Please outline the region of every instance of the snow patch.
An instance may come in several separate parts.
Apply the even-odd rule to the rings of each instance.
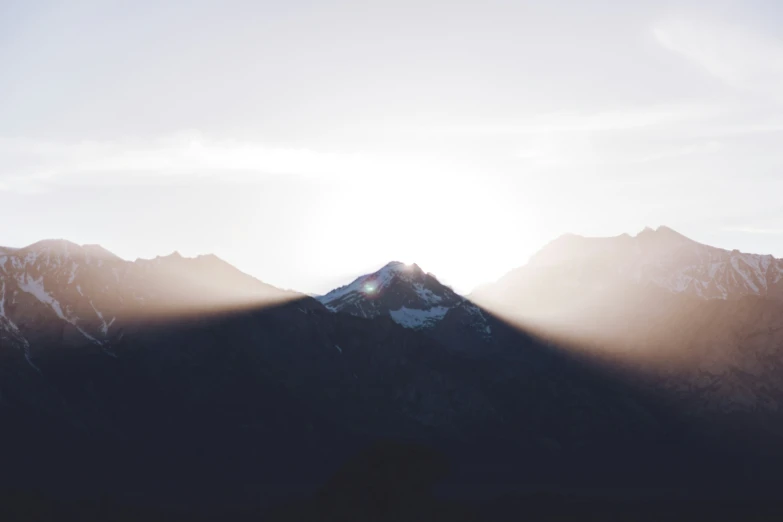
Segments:
[[[390,311],[391,318],[397,323],[404,327],[415,329],[430,326],[443,318],[450,308],[441,306],[433,307],[427,310],[419,309],[411,309],[404,306],[397,310]]]
[[[48,305],[59,317],[72,325],[87,339],[97,344],[102,344],[98,340],[86,332],[76,324],[76,321],[65,316],[58,301],[51,296],[45,291],[43,281],[43,275],[36,279],[31,279],[26,273],[21,277],[17,277],[17,281],[21,290],[32,295],[41,302]]]
[[[413,289],[419,298],[423,300],[426,304],[437,304],[442,301],[442,297],[436,294],[430,290],[425,288],[422,284],[417,282],[412,285]]]
[[[0,316],[7,324],[12,334],[22,343],[25,359],[31,367],[40,372],[40,369],[35,364],[32,359],[31,347],[29,342],[22,334],[18,326],[6,315],[4,306],[5,300],[6,284],[4,280],[2,285],[2,289],[0,292]]]
[[[78,267],[77,263],[73,263],[71,268],[71,272],[69,276],[68,284],[72,284],[74,282],[78,268]]]
[[[101,322],[102,323],[101,330],[104,335],[108,334],[108,330],[113,323],[116,318],[113,318],[110,323],[107,323],[102,314],[93,304],[92,300],[88,300],[92,308]]]

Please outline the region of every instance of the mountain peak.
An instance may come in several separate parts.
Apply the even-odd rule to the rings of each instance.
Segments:
[[[407,264],[399,261],[391,261],[382,267],[382,269],[395,269],[400,268],[406,265]]]
[[[62,257],[86,260],[94,259],[101,260],[120,260],[120,258],[108,250],[96,244],[88,244],[82,245],[63,239],[46,239],[34,243],[20,249],[5,249],[13,253],[21,253],[37,255],[42,254],[47,256]]]
[[[624,233],[616,236],[602,237],[589,237],[568,233],[562,235],[549,243],[530,258],[529,265],[534,266],[552,266],[575,262],[583,262],[600,258],[614,259],[614,262],[640,251],[644,251],[648,255],[667,255],[673,252],[701,244],[666,226],[660,226],[655,229],[648,226],[634,236]]]
[[[673,248],[677,248],[684,245],[695,244],[699,243],[689,238],[667,226],[660,226],[656,229],[647,227],[635,236],[635,239],[645,244],[658,245]]]
[[[67,252],[81,249],[80,245],[64,239],[46,239],[34,243],[23,248],[20,250],[37,252],[48,251],[52,251],[68,253]]]
[[[375,298],[397,279],[410,280],[417,280],[427,277],[417,264],[409,265],[399,261],[391,261],[375,272],[361,276],[349,284],[335,289],[318,299],[329,308],[334,308],[333,303],[341,302],[344,298],[349,298],[352,302],[356,296],[363,296],[367,298]]]
[[[540,313],[540,303],[532,298],[527,302],[523,296],[566,295],[575,300],[582,299],[587,290],[598,292],[626,292],[632,289],[655,288],[677,294],[684,294],[703,299],[731,299],[752,296],[783,300],[783,261],[770,256],[729,251],[700,243],[666,226],[660,226],[655,229],[647,227],[635,236],[626,235],[602,238],[585,238],[578,236],[562,236],[534,255],[528,264],[510,272],[493,285],[483,288],[473,296],[487,306],[514,308],[514,302],[524,303],[524,313],[531,316]],[[557,303],[557,307],[547,312],[556,315],[563,303]]]
[[[640,232],[634,237],[643,237],[652,236],[675,237],[688,239],[687,237],[680,233],[676,231],[670,227],[663,225],[661,225],[656,228],[654,228],[647,226]]]
[[[391,261],[382,267],[376,274],[391,273],[412,277],[419,277],[425,275],[424,271],[415,263],[406,263],[398,261]]]
[[[491,330],[487,319],[479,308],[469,301],[438,281],[434,275],[424,272],[416,263],[408,264],[392,261],[374,273],[361,276],[348,285],[336,289],[317,299],[330,310],[365,318],[387,317],[403,327],[432,333],[438,331],[440,335],[460,337],[460,343],[487,342],[491,336]]]
[[[451,310],[457,308],[465,308],[465,313],[470,315],[469,321],[480,322],[481,331],[486,332],[486,325],[480,311],[448,287],[442,284],[432,275],[424,272],[418,265],[392,261],[375,272],[358,277],[352,283],[336,289],[317,299],[330,310],[361,317],[370,318],[386,315],[399,324],[409,328],[426,328],[434,326]]]

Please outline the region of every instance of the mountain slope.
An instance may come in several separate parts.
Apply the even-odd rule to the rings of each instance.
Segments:
[[[748,295],[783,300],[783,261],[768,255],[751,254],[725,250],[698,243],[663,225],[656,230],[647,228],[635,236],[625,235],[605,238],[590,238],[567,234],[553,241],[531,258],[528,264],[511,271],[496,282],[476,290],[470,298],[494,310],[503,310],[505,314],[531,317],[562,313],[561,308],[578,309],[600,300],[616,300],[632,288],[654,287],[672,293],[692,296],[701,299],[738,299]]]
[[[80,246],[64,240],[45,240],[21,249],[0,249],[0,337],[4,345],[25,351],[32,366],[40,347],[62,346],[85,351],[106,350],[112,339],[120,335],[123,329],[138,320],[198,313],[213,313],[249,306],[260,306],[297,298],[298,294],[277,289],[245,274],[214,256],[202,256],[190,260],[175,254],[150,260],[125,261],[97,245]]]
[[[2,280],[6,286],[0,372],[0,447],[4,464],[1,482],[17,487],[136,488],[146,491],[207,487],[230,491],[247,484],[305,484],[318,482],[359,449],[383,439],[412,441],[440,448],[454,465],[449,479],[469,484],[547,480],[566,481],[627,480],[628,472],[643,481],[658,472],[659,439],[677,435],[671,416],[618,380],[520,332],[493,328],[492,349],[462,352],[461,316],[472,326],[471,304],[414,266],[408,271],[395,264],[360,280],[327,302],[337,314],[307,296],[270,306],[258,296],[271,289],[212,258],[189,261],[178,256],[128,263],[101,250],[60,242],[49,242],[6,253]],[[398,324],[392,312],[403,309],[426,310],[441,306],[449,309],[437,323]],[[260,304],[226,307],[230,285],[211,291],[209,282],[234,278]],[[628,468],[626,456],[637,446],[645,446],[645,457]],[[356,295],[355,289],[373,285],[375,300]],[[272,288],[274,299],[289,294]]]
[[[4,478],[13,478],[16,484],[41,480],[61,485],[66,476],[72,483],[106,487],[176,488],[210,484],[229,489],[245,484],[305,484],[318,482],[348,456],[377,440],[415,441],[441,448],[453,464],[451,480],[471,484],[549,480],[569,482],[630,480],[648,481],[661,472],[656,461],[676,455],[688,445],[659,447],[657,440],[679,437],[670,418],[619,382],[522,336],[503,354],[467,358],[418,331],[404,328],[388,320],[359,318],[293,302],[287,305],[133,328],[107,348],[115,357],[99,352],[84,356],[60,356],[61,350],[48,350],[36,360],[41,372],[30,371],[24,382],[0,382],[0,416],[7,412],[0,440],[14,439],[15,446],[0,445],[15,454],[4,456]],[[39,419],[25,423],[5,421],[32,412],[44,412]],[[630,468],[626,457],[639,447],[645,450]],[[49,389],[53,397],[41,392],[30,398],[29,389]]]
[[[0,486],[95,495],[108,491],[137,493],[170,501],[173,495],[215,503],[283,486],[305,489],[323,481],[345,461],[379,441],[414,443],[437,449],[448,462],[447,484],[473,491],[480,487],[613,488],[621,494],[626,488],[747,487],[776,474],[780,460],[756,460],[755,447],[724,445],[721,432],[693,412],[711,411],[720,422],[728,418],[724,409],[697,409],[714,397],[746,390],[748,381],[741,371],[719,379],[728,384],[715,394],[715,380],[691,390],[672,374],[663,394],[653,393],[634,376],[561,344],[543,341],[506,325],[478,309],[492,336],[462,351],[474,329],[473,315],[463,310],[472,304],[420,270],[392,264],[331,295],[325,306],[308,296],[286,301],[287,293],[248,279],[215,259],[188,260],[175,256],[132,264],[59,242],[33,254],[21,250],[6,253],[4,316],[21,331],[17,335],[7,323],[0,336]],[[439,321],[399,324],[391,313],[406,308],[424,311],[440,306],[449,308]],[[687,308],[659,307],[661,320],[650,328],[660,332],[662,323],[678,325],[667,342],[680,343],[685,322],[675,323],[665,315],[686,316]],[[743,426],[757,426],[755,403],[738,401],[734,412],[746,416]],[[706,300],[667,292],[666,298],[686,298],[693,306],[737,304],[744,301]],[[770,362],[761,354],[741,370]],[[734,315],[744,321],[758,309],[751,307]],[[88,322],[93,305],[105,319],[107,335],[97,314]],[[235,280],[237,287],[212,285],[213,280]],[[695,332],[710,328],[711,310]],[[753,390],[760,398],[772,378]],[[281,302],[271,305],[265,290]],[[31,346],[5,345],[15,339]],[[739,331],[725,326],[726,336]]]
[[[568,342],[634,374],[654,391],[672,397],[702,419],[716,415],[725,419],[753,410],[757,424],[753,429],[740,422],[741,429],[731,429],[728,421],[721,426],[741,436],[744,428],[759,438],[764,430],[768,439],[783,435],[783,427],[779,414],[783,407],[783,354],[780,350],[782,326],[781,261],[767,256],[728,251],[697,243],[663,226],[656,230],[647,229],[634,237],[590,238],[569,235],[558,238],[533,257],[528,265],[517,269],[472,296],[477,302],[511,321],[536,327],[541,336]]]

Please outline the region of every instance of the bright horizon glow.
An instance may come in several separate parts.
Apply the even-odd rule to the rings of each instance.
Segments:
[[[644,0],[620,7],[565,0],[549,2],[354,2],[199,2],[186,6],[139,0],[131,12],[117,4],[89,0],[72,5],[7,0],[0,9],[0,221],[11,224],[0,235],[0,244],[19,247],[47,238],[63,238],[82,244],[99,244],[126,259],[164,255],[174,250],[189,256],[212,253],[267,283],[308,293],[322,293],[398,258],[413,261],[462,294],[519,266],[545,244],[565,232],[607,237],[663,224],[704,243],[783,257],[783,222],[780,136],[783,131],[783,44],[778,32],[783,12],[775,3],[689,0],[674,3]]]

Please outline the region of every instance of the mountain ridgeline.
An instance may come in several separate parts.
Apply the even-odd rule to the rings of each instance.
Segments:
[[[502,505],[519,513],[557,514],[535,491],[556,495],[587,494],[589,505],[639,505],[652,498],[704,500],[720,490],[722,500],[753,499],[756,506],[771,506],[767,492],[783,459],[779,456],[783,399],[783,261],[704,246],[664,227],[637,235],[597,239],[565,236],[551,243],[528,263],[466,299],[417,266],[393,262],[317,299],[268,285],[211,256],[185,258],[177,254],[129,263],[101,248],[45,240],[22,249],[0,248],[0,444],[3,466],[0,476],[3,491],[42,492],[56,502],[106,495],[147,505],[185,505],[193,512],[227,514],[251,500],[265,516],[291,519],[394,520],[468,517],[471,509],[502,521]],[[309,500],[275,507],[286,494]]]

